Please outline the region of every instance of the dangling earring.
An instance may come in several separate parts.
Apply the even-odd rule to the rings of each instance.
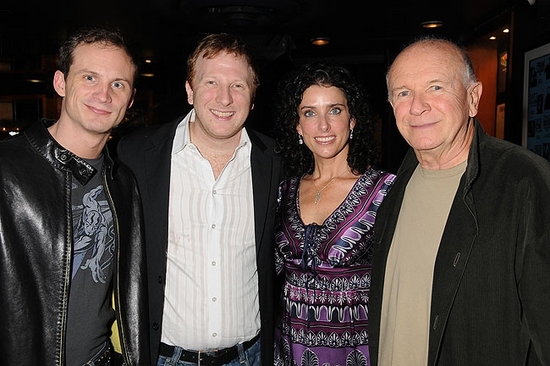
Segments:
[[[301,145],[304,143],[302,135],[298,134],[298,144]]]
[[[349,139],[351,140],[353,137],[353,129],[351,129],[350,132]]]

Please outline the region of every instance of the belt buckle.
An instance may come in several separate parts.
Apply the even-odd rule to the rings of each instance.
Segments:
[[[198,351],[197,354],[197,358],[198,358],[197,362],[198,366],[201,366],[201,351]]]

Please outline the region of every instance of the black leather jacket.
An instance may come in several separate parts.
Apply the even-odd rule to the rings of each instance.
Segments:
[[[0,322],[3,330],[0,339],[0,353],[3,365],[65,365],[64,354],[72,254],[71,177],[85,183],[93,172],[93,168],[54,141],[46,128],[55,121],[44,121],[32,125],[18,137],[0,140]],[[141,207],[138,200],[138,191],[133,176],[127,168],[112,161],[105,147],[104,152],[107,168],[103,178],[106,184],[106,194],[112,204],[117,240],[113,281],[120,340],[125,364],[140,366],[149,362],[147,294]]]

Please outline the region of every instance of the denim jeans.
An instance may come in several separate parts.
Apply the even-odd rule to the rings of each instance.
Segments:
[[[239,357],[221,366],[261,366],[260,349],[261,340],[258,340],[255,344],[251,346],[248,350],[244,351],[242,344],[238,344],[238,349]],[[174,354],[170,357],[159,355],[157,366],[194,366],[199,365],[196,363],[188,362],[179,360],[182,351],[182,347],[175,347]]]

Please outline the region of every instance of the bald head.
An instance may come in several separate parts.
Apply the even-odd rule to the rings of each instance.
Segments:
[[[466,51],[454,43],[448,40],[440,38],[427,37],[418,40],[410,44],[399,53],[390,66],[386,75],[386,81],[388,89],[388,98],[391,102],[391,92],[390,83],[393,78],[392,74],[404,66],[409,66],[406,70],[411,70],[410,63],[413,60],[415,65],[437,65],[450,71],[460,74],[466,89],[477,81],[471,61]]]

